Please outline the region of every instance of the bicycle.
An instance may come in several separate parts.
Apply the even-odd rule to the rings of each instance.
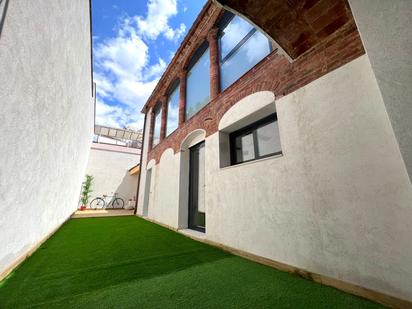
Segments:
[[[123,209],[125,203],[123,199],[117,196],[119,194],[115,193],[111,196],[105,195],[102,196],[104,197],[97,197],[90,202],[90,208],[95,210],[98,209],[110,208],[115,209]],[[106,200],[107,198],[112,198],[107,204]]]

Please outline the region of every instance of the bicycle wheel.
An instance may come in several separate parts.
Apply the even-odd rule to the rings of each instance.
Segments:
[[[113,208],[121,209],[124,208],[124,200],[121,198],[118,197],[114,199],[112,203]]]
[[[105,205],[105,203],[104,199],[103,199],[99,197],[98,197],[94,199],[90,202],[90,208],[93,209],[103,209]]]

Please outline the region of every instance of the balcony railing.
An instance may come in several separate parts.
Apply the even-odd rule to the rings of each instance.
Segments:
[[[122,129],[103,126],[99,125],[95,125],[94,132],[94,137],[93,142],[98,143],[108,144],[126,147],[135,148],[141,148],[143,135],[141,130],[136,131],[129,129]]]

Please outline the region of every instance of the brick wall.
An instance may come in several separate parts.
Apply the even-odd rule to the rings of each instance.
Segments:
[[[155,159],[158,163],[163,151],[171,147],[175,153],[179,151],[180,144],[189,133],[196,129],[204,129],[207,137],[218,130],[219,121],[227,110],[242,98],[258,91],[272,91],[277,98],[290,93],[321,77],[325,74],[357,58],[365,53],[362,43],[353,18],[332,34],[291,62],[285,56],[278,54],[276,49],[233,84],[213,98],[208,105],[187,121],[181,123],[178,129],[153,148],[149,149],[148,160]],[[184,42],[165,74],[168,78],[162,77],[152,96],[147,103],[148,107],[155,104],[164,94],[170,82],[178,76],[183,75],[185,65],[196,47],[204,41],[209,30],[213,28],[216,21],[222,14],[222,10],[208,3],[197,21]],[[189,41],[191,48],[185,46]],[[210,17],[205,21],[205,16]]]
[[[252,0],[216,0],[219,2],[235,10],[248,19],[253,21],[270,36],[294,59],[310,49],[351,20],[352,16],[350,8],[346,0]]]

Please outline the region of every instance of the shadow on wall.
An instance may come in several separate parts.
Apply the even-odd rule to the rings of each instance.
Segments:
[[[119,197],[123,199],[125,203],[125,207],[128,203],[129,199],[133,199],[135,197],[137,190],[138,179],[138,175],[131,176],[127,170],[126,171],[117,187],[113,186],[111,189],[107,189],[102,190],[100,187],[101,183],[97,185],[99,189],[96,190],[94,182],[92,185],[92,193],[88,203],[89,206],[92,200],[98,197],[103,198],[103,195],[107,195],[112,197],[112,198],[106,200],[107,204],[113,200],[113,194],[117,193]],[[81,188],[79,195],[78,207],[82,206],[81,205],[81,194],[82,190]],[[94,181],[97,180],[95,176]]]
[[[8,8],[9,0],[0,0],[0,10],[1,14],[0,25],[0,39],[1,37],[3,28],[5,21],[6,16]]]
[[[125,207],[128,203],[129,199],[133,199],[136,196],[138,179],[138,175],[128,175],[130,174],[127,170],[123,177],[121,182],[117,188],[115,192],[117,192],[119,197],[123,198],[125,202]]]

